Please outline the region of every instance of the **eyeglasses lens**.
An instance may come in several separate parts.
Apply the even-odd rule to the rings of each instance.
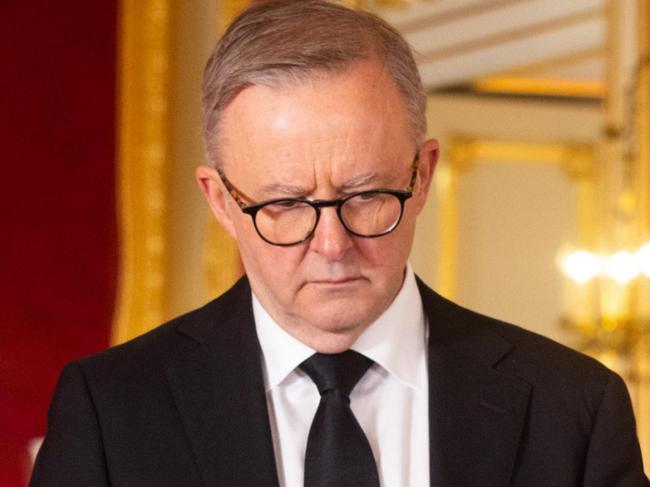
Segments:
[[[309,203],[295,200],[283,200],[270,203],[262,207],[255,216],[255,226],[264,239],[272,243],[283,245],[288,245],[303,241],[313,232],[318,219],[318,210]],[[381,235],[392,231],[401,217],[402,203],[398,197],[390,193],[378,192],[367,192],[348,198],[340,207],[340,217],[347,230],[357,235],[371,237]]]

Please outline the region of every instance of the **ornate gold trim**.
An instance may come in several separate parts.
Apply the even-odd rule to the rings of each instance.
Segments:
[[[204,270],[204,279],[206,294],[206,299],[212,299],[226,291],[238,279],[243,275],[244,271],[241,262],[237,244],[218,223],[212,214],[210,214],[202,249],[202,266]]]
[[[234,20],[236,16],[252,3],[255,1],[252,0],[217,0],[217,19],[218,33],[224,33],[228,25]]]
[[[441,164],[437,171],[434,180],[437,195],[439,200],[437,221],[438,225],[438,234],[440,238],[437,283],[436,287],[441,294],[452,299],[457,293],[458,232],[458,182],[459,172],[458,168],[462,166],[461,159],[454,159],[454,155],[451,155],[447,164]],[[464,155],[452,150],[452,154],[456,153],[456,157]]]
[[[541,78],[534,78],[523,76],[493,76],[481,79],[473,83],[473,87],[476,91],[486,93],[520,94],[565,97],[594,98],[604,98],[606,89],[604,84],[599,81],[580,81],[559,79]]]
[[[370,10],[372,11],[381,8],[402,9],[408,7],[412,0],[343,0],[342,3],[354,8],[359,9]]]
[[[588,246],[594,243],[596,218],[596,180],[594,147],[589,144],[535,143],[475,138],[459,135],[449,137],[446,164],[440,167],[437,174],[436,190],[439,196],[438,213],[438,229],[440,240],[437,287],[444,296],[453,299],[456,295],[457,287],[458,209],[458,186],[461,176],[479,164],[490,161],[505,164],[549,164],[558,165],[576,182],[578,199],[577,213],[580,221],[578,245]]]
[[[211,299],[225,292],[244,272],[236,242],[219,224],[212,213],[208,212],[206,218],[205,234],[202,247],[202,263],[204,282],[204,288],[206,292],[206,299]],[[249,0],[217,0],[218,29],[220,33],[224,32],[229,24],[234,20],[236,16],[253,2]]]
[[[122,342],[149,330],[163,319],[163,301],[165,281],[165,257],[164,216],[166,201],[166,166],[168,155],[168,108],[170,12],[170,0],[122,0],[120,6],[118,84],[118,127],[117,200],[119,220],[120,252],[120,263],[117,304],[111,339],[113,344]]]
[[[637,177],[637,186],[636,191],[639,198],[639,219],[640,233],[645,240],[650,239],[650,1],[642,0],[637,3],[638,7],[638,48],[640,61],[636,91],[636,110],[637,130],[636,137],[638,154],[636,171]],[[638,354],[639,384],[636,405],[640,443],[642,448],[646,471],[650,471],[650,337],[646,336],[638,349]],[[638,298],[646,301],[639,303],[640,309],[650,309],[650,286],[646,284]]]
[[[574,66],[582,62],[589,61],[597,61],[602,59],[605,55],[605,46],[589,48],[544,58],[540,60],[535,60],[527,64],[521,64],[509,69],[501,74],[508,76],[525,76],[540,75],[553,70]]]
[[[639,30],[638,34],[639,54],[638,76],[636,90],[636,122],[637,128],[636,139],[638,144],[637,173],[637,184],[638,184],[640,229],[644,240],[650,238],[650,1],[646,0],[638,2],[639,12]]]

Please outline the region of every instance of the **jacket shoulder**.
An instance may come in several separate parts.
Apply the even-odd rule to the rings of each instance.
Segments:
[[[493,318],[463,307],[439,295],[422,283],[419,284],[425,308],[429,310],[429,316],[435,321],[431,325],[447,329],[442,333],[453,337],[470,353],[481,359],[486,352],[485,348],[498,340],[502,350],[507,350],[492,365],[500,369],[511,369],[521,376],[533,382],[544,380],[566,381],[581,384],[588,382],[599,382],[603,388],[605,383],[611,379],[612,372],[600,362],[587,355],[539,334],[516,325]]]
[[[179,316],[142,335],[93,355],[80,359],[78,362],[84,372],[104,373],[114,375],[122,373],[132,375],[138,371],[142,372],[160,369],[181,346],[199,343],[219,333],[227,334],[222,325],[235,315],[250,308],[250,288],[246,279],[241,279],[226,293],[201,307]]]

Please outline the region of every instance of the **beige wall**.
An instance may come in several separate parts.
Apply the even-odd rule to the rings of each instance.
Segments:
[[[562,245],[575,239],[577,230],[577,197],[575,184],[559,166],[532,159],[526,162],[478,161],[473,167],[461,173],[458,178],[458,214],[456,260],[452,265],[456,272],[457,289],[448,296],[463,305],[489,315],[512,322],[554,338],[570,342],[572,337],[563,332],[559,322],[563,304],[563,280],[556,265],[556,256]],[[440,140],[442,148],[438,177],[443,179],[452,136],[476,137],[481,139],[543,143],[558,143],[595,142],[599,135],[602,122],[599,106],[586,104],[492,99],[480,97],[439,95],[430,98],[428,107],[429,133]],[[419,222],[412,260],[415,269],[434,289],[440,286],[442,232],[453,230],[440,227],[440,193],[434,184],[433,192]]]

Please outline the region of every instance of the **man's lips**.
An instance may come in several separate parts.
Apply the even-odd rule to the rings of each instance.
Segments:
[[[334,278],[316,279],[309,281],[314,284],[331,285],[342,285],[355,282],[361,280],[361,277],[355,276],[352,277]]]

